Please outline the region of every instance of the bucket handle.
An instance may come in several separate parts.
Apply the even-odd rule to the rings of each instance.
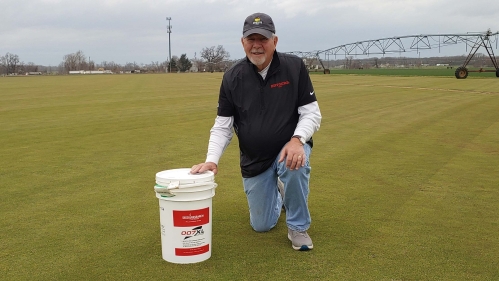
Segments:
[[[180,187],[179,181],[173,181],[175,182],[171,182],[168,186],[164,186],[157,184],[154,186],[154,190],[158,193],[170,193],[170,190],[175,189],[179,189],[197,187],[206,185],[206,182],[202,183],[199,183],[185,184],[181,186]],[[216,185],[215,183],[211,183],[212,185],[216,187]]]

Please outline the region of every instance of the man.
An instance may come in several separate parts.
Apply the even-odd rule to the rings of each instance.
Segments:
[[[238,62],[224,74],[220,91],[217,117],[211,130],[206,161],[191,168],[191,173],[201,173],[208,170],[218,173],[218,161],[233,137],[233,129],[239,139],[240,161],[243,183],[249,206],[251,227],[258,232],[268,231],[276,225],[281,212],[281,207],[285,207],[288,236],[295,250],[309,250],[313,248],[313,243],[307,232],[311,223],[308,202],[310,170],[309,160],[313,144],[312,136],[319,128],[322,117],[308,72],[302,60],[296,56],[278,53],[276,49],[278,38],[275,34],[275,28],[271,17],[263,13],[256,13],[247,17],[244,23],[241,41],[247,57]]]

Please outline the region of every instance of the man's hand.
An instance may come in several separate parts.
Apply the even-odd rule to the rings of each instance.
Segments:
[[[212,162],[205,162],[207,163],[202,163],[192,166],[190,173],[193,174],[206,172],[204,171],[211,171],[216,175],[218,171],[218,165]]]
[[[279,158],[278,162],[281,163],[286,159],[286,167],[291,170],[295,169],[297,170],[301,167],[305,166],[306,160],[306,156],[305,151],[301,142],[296,138],[292,138],[284,147],[281,152],[280,160]]]

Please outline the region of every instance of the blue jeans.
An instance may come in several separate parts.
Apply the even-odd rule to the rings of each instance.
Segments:
[[[297,170],[290,170],[286,168],[285,161],[278,163],[279,155],[276,158],[271,167],[264,172],[254,177],[248,178],[243,178],[243,184],[248,202],[250,214],[250,223],[254,230],[258,232],[263,232],[268,231],[276,225],[280,215],[282,206],[286,208],[286,222],[289,229],[297,231],[306,231],[310,227],[311,219],[308,207],[309,182],[311,169],[309,161],[311,153],[311,147],[305,143],[304,148],[307,160],[305,166],[301,167]],[[280,196],[277,185],[278,177],[284,184],[284,201]]]

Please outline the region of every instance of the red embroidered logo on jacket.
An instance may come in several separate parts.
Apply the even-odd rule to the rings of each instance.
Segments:
[[[271,84],[271,86],[269,87],[274,88],[280,88],[286,85],[290,84],[290,82],[288,81],[283,81],[285,82],[274,83],[276,84]]]

